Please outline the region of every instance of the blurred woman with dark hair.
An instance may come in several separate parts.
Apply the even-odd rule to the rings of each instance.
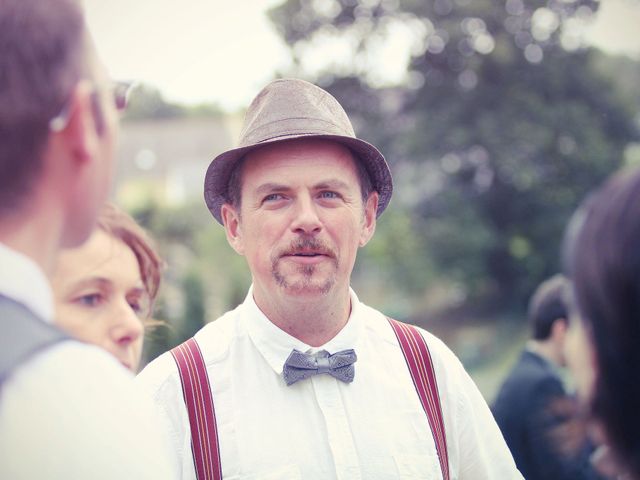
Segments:
[[[574,216],[568,228],[565,240],[565,258],[569,275],[573,282],[577,321],[571,321],[567,349],[568,363],[573,371],[580,397],[588,409],[596,431],[600,432],[604,442],[610,446],[613,459],[623,473],[622,478],[640,479],[640,383],[637,376],[640,371],[640,169],[621,172],[612,177],[594,194],[588,198]]]
[[[148,235],[128,214],[111,204],[106,204],[99,215],[98,224],[89,240],[80,247],[61,251],[51,282],[53,287],[56,312],[56,323],[74,337],[86,342],[100,346],[111,353],[129,370],[136,372],[141,359],[144,329],[155,322],[150,317],[160,284],[162,262]]]

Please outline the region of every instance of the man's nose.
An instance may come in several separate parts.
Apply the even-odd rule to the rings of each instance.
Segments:
[[[296,202],[294,212],[294,216],[291,227],[294,232],[300,234],[317,234],[322,230],[322,226],[318,212],[318,207],[311,197],[299,197]]]

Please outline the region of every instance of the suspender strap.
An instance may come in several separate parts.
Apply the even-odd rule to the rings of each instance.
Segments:
[[[427,344],[418,329],[410,325],[388,318],[395,333],[404,356],[414,384],[424,410],[427,416],[430,428],[434,439],[442,473],[443,480],[449,480],[449,470],[447,446],[443,419],[436,378],[430,353]]]
[[[200,349],[195,339],[191,338],[171,351],[178,367],[183,389],[183,394],[190,422],[193,457],[198,480],[221,480],[222,476],[219,443],[213,400],[209,380]],[[445,430],[435,373],[427,344],[416,327],[388,318],[395,333],[404,356],[415,387],[428,420],[435,444],[441,468],[443,480],[450,480]]]
[[[222,476],[219,443],[213,400],[205,364],[199,347],[195,339],[192,338],[171,350],[177,365],[181,380],[184,398],[188,413],[191,433],[191,443],[195,469],[198,480],[221,480]]]

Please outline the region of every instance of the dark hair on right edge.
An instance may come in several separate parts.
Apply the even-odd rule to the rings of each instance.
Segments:
[[[528,318],[533,338],[537,340],[547,340],[550,336],[553,323],[559,319],[563,319],[568,323],[568,318],[567,297],[569,284],[567,279],[563,275],[557,274],[541,283],[531,297],[528,308]]]
[[[49,121],[62,110],[74,86],[88,67],[84,64],[86,43],[83,13],[77,0],[0,0],[0,217],[13,211],[21,206],[33,183],[39,176],[42,165],[41,156],[49,135]]]
[[[610,178],[596,193],[587,199],[573,217],[566,234],[564,254],[570,277],[573,282],[575,298],[579,315],[587,330],[595,351],[597,369],[593,397],[590,405],[592,415],[603,425],[612,448],[633,478],[640,479],[640,416],[637,411],[640,404],[640,383],[637,378],[640,367],[640,168],[629,171],[623,171]]]

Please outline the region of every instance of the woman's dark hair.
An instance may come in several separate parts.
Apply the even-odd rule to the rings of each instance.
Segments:
[[[602,423],[611,446],[634,478],[640,478],[640,386],[638,375],[640,368],[640,168],[629,171],[623,171],[610,178],[603,186],[585,201],[570,223],[565,240],[565,262],[574,287],[575,300],[581,320],[585,325],[595,350],[597,369],[596,382],[590,408],[592,416]]]

